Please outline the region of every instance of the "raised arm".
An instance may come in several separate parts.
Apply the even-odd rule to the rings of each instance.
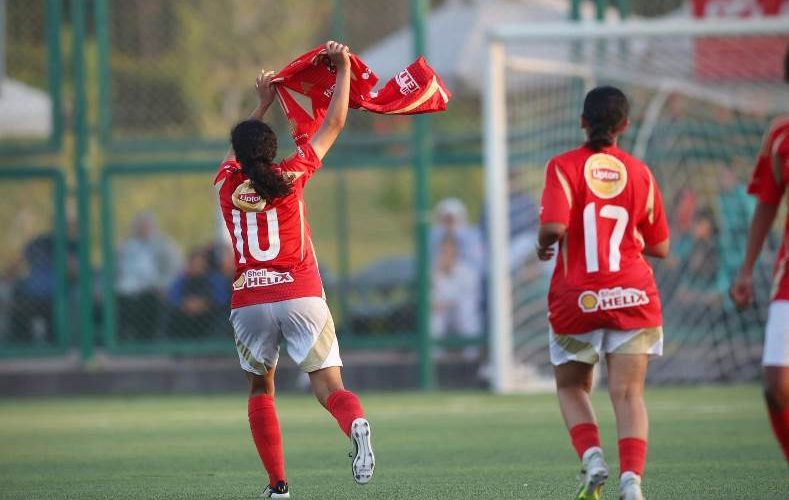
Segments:
[[[350,59],[348,47],[337,42],[329,41],[326,45],[327,54],[332,63],[336,68],[336,81],[332,97],[324,121],[311,140],[311,144],[317,156],[322,159],[332,146],[344,127],[348,110],[350,91]]]
[[[256,79],[256,92],[259,100],[258,104],[247,119],[250,120],[262,120],[264,116],[274,99],[275,93],[270,84],[272,78],[276,72],[263,70],[258,75]],[[235,160],[235,154],[232,145],[225,156],[225,161],[231,160]]]

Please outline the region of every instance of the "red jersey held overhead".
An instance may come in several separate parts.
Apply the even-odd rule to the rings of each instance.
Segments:
[[[323,297],[323,288],[311,240],[303,191],[308,180],[322,164],[309,142],[298,147],[296,153],[275,166],[284,176],[292,181],[292,193],[267,204],[251,187],[238,162],[226,161],[221,165],[215,180],[218,191],[220,208],[233,244],[236,270],[231,303],[232,308],[304,297]]]
[[[584,146],[553,157],[547,164],[540,218],[542,224],[557,223],[566,226],[567,230],[559,245],[557,260],[548,295],[550,323],[555,334],[579,334],[602,328],[625,330],[662,326],[662,317],[660,299],[651,267],[642,254],[646,245],[656,245],[670,237],[660,191],[646,164],[615,147],[607,147],[598,153]]]
[[[789,179],[789,115],[784,115],[775,119],[766,133],[748,189],[749,193],[755,195],[760,202],[771,205],[778,205],[785,196]],[[787,272],[787,261],[789,261],[789,217],[787,217],[782,244],[775,262],[773,288],[771,294],[772,300],[789,300],[789,272]]]

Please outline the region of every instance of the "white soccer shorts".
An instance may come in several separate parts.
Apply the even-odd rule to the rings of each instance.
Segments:
[[[625,330],[599,329],[582,334],[562,335],[555,334],[551,329],[549,333],[549,343],[551,363],[556,366],[575,361],[594,365],[599,361],[602,354],[647,354],[651,357],[663,355],[663,332],[662,327]]]
[[[789,301],[785,300],[777,300],[772,302],[769,308],[765,336],[763,356],[762,362],[763,366],[789,366]]]
[[[302,371],[306,373],[333,366],[342,366],[333,320],[327,304],[324,299],[317,297],[305,297],[278,302],[253,305],[232,309],[230,318],[233,328],[240,363],[243,370],[259,375],[265,374],[269,368],[276,366],[281,342],[286,340],[288,354],[299,366]]]

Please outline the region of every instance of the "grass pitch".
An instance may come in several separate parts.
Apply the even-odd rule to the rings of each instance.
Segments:
[[[292,498],[311,499],[399,498],[438,499],[473,498],[572,499],[578,467],[553,395],[498,397],[482,393],[440,393],[436,394],[362,394],[373,428],[378,470],[371,485],[357,487],[351,479],[347,440],[327,413],[309,396],[283,395],[278,400]],[[17,499],[196,499],[252,499],[258,496],[266,481],[249,435],[244,395],[214,397],[158,397],[0,400],[0,498]],[[789,472],[773,439],[757,386],[652,389],[648,394],[652,430],[644,494],[650,499],[784,499],[789,493]],[[595,395],[604,443],[613,478],[617,475],[616,440],[610,406],[602,390]],[[603,498],[617,499],[616,479],[608,484]]]

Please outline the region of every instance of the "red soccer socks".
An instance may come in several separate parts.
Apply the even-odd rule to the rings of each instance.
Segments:
[[[647,442],[639,438],[628,437],[619,440],[620,475],[626,472],[632,472],[642,477],[645,466],[647,451]]]
[[[281,433],[273,397],[264,394],[250,398],[248,402],[248,414],[251,431],[256,448],[269,477],[269,484],[275,486],[281,481],[286,483],[285,469]]]
[[[584,452],[590,448],[595,447],[601,447],[598,426],[593,423],[584,423],[573,426],[569,431],[573,447],[574,447],[580,459],[583,458]]]
[[[771,424],[775,435],[783,451],[786,460],[789,461],[789,408],[776,409],[768,408]]]
[[[357,396],[352,392],[345,390],[332,392],[327,399],[326,404],[328,410],[337,421],[341,429],[346,435],[350,436],[351,425],[355,419],[364,417],[364,412]]]

